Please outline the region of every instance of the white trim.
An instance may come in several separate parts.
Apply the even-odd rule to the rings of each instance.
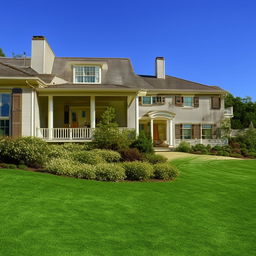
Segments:
[[[94,129],[96,125],[95,118],[95,96],[90,96],[90,128]]]
[[[48,123],[49,135],[49,139],[52,139],[53,135],[52,131],[53,133],[53,96],[49,95],[51,96],[48,96]]]
[[[154,124],[154,119],[150,119],[150,132],[152,141],[154,141],[154,130],[153,132]]]
[[[135,128],[136,134],[138,137],[139,133],[139,98],[137,95],[135,98]]]
[[[86,64],[88,65],[81,64],[79,65],[77,64],[72,66],[73,72],[73,83],[76,84],[101,84],[101,74],[102,66],[100,65],[94,65]],[[75,67],[78,67],[76,66],[87,67],[99,67],[99,82],[76,82],[75,77]]]

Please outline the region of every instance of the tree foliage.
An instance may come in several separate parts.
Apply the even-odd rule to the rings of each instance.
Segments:
[[[225,99],[225,107],[229,107],[233,106],[234,116],[231,120],[231,125],[232,129],[241,129],[248,128],[252,122],[252,126],[256,127],[256,102],[252,101],[251,97],[247,97],[243,98],[239,97],[235,97],[231,94],[228,94]]]
[[[5,55],[2,49],[0,47],[0,57],[5,57]]]

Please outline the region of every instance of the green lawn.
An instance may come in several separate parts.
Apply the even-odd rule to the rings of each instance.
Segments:
[[[7,256],[36,256],[45,255],[49,256],[114,255],[122,256],[151,255],[198,256],[213,255],[234,256],[251,256],[256,255],[256,160],[245,160],[203,161],[196,157],[190,159],[179,159],[174,162],[181,169],[181,175],[176,181],[164,183],[143,183],[135,182],[111,183],[81,180],[18,170],[0,170],[0,255]]]

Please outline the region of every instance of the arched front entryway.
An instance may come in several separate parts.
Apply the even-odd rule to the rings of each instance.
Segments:
[[[174,135],[173,120],[175,116],[175,114],[171,112],[167,111],[150,111],[144,116],[140,119],[140,130],[143,130],[150,135],[153,141],[155,146],[161,146],[166,147],[170,146],[170,147],[174,145]]]

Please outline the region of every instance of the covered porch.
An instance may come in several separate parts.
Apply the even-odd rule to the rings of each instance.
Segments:
[[[93,132],[96,126],[101,121],[101,117],[106,108],[112,106],[116,111],[116,121],[120,128],[132,128],[133,124],[129,123],[128,118],[129,102],[127,96],[100,96],[94,95],[86,96],[61,96],[50,95],[46,96],[38,96],[38,111],[39,115],[38,119],[39,127],[36,127],[36,136],[51,142],[75,142],[90,141],[93,136]]]

